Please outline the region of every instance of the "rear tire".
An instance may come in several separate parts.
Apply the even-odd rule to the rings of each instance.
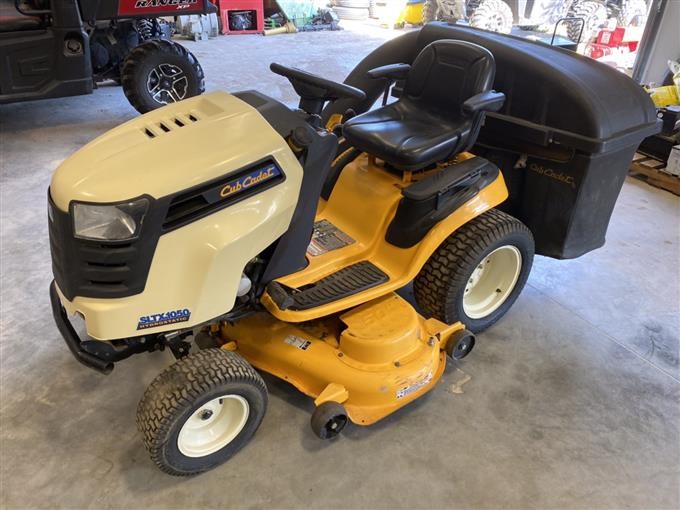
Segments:
[[[581,21],[567,22],[567,36],[573,41],[587,43],[596,35],[600,28],[606,23],[608,15],[607,10],[604,4],[596,0],[575,0],[570,9],[569,16],[583,18],[585,21],[583,27],[583,32],[580,41],[579,36],[581,25]]]
[[[644,27],[647,20],[647,4],[645,0],[622,0],[621,6],[617,18],[617,25],[623,27],[635,26],[636,27]]]
[[[531,269],[534,253],[533,236],[527,227],[514,217],[492,208],[461,227],[447,238],[430,257],[414,280],[414,292],[417,303],[426,316],[435,318],[449,324],[460,321],[471,331],[477,333],[491,326],[507,312],[522,291]]]
[[[348,7],[334,6],[333,9],[341,20],[364,20],[368,19],[369,15],[369,8],[360,8]]]
[[[340,7],[349,8],[354,8],[369,9],[370,5],[370,0],[335,0],[335,5]]]
[[[502,0],[482,0],[479,5],[472,14],[470,20],[470,25],[474,27],[501,33],[510,33],[513,25],[513,14],[509,5]]]
[[[425,0],[423,7],[423,24],[425,24],[432,21],[436,21],[437,19],[439,9],[437,0]]]
[[[205,90],[203,70],[194,55],[182,46],[174,42],[165,40],[149,40],[135,47],[129,54],[123,64],[121,78],[124,93],[133,107],[142,114],[171,103],[202,94]]]
[[[220,349],[206,349],[179,360],[158,375],[146,390],[137,408],[137,423],[145,445],[152,459],[160,469],[172,475],[185,476],[201,473],[224,463],[248,443],[258,428],[265,414],[268,399],[266,386],[259,374],[238,354]]]

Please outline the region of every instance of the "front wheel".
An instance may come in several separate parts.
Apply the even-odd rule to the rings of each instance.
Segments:
[[[157,376],[147,389],[137,408],[137,424],[152,459],[161,470],[173,475],[194,475],[213,468],[225,462],[243,447],[252,437],[264,417],[268,400],[266,387],[260,375],[238,354],[220,349],[210,348],[180,359]]]
[[[181,45],[171,41],[163,40],[148,40],[135,47],[127,56],[122,68],[121,80],[124,92],[132,106],[142,114],[171,103],[202,94],[205,90],[203,70],[194,55]]]
[[[513,25],[513,15],[512,10],[508,4],[502,0],[482,0],[472,14],[470,18],[470,25],[474,27],[501,33],[510,33]]]
[[[497,210],[491,209],[464,225],[447,238],[431,256],[414,280],[414,292],[417,303],[426,315],[450,324],[460,321],[471,331],[477,333],[491,326],[507,312],[521,292],[530,273],[534,254],[533,236],[527,227],[514,217]]]
[[[574,0],[569,12],[569,16],[584,19],[582,24],[580,20],[567,23],[567,35],[572,41],[587,43],[596,36],[601,27],[607,22],[607,10],[604,4],[597,0]]]

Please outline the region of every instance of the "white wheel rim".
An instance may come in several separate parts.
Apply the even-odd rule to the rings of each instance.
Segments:
[[[491,314],[503,304],[514,289],[519,278],[522,264],[522,256],[520,252],[515,246],[507,245],[499,247],[484,258],[469,277],[464,293],[463,302],[463,309],[466,315],[472,319],[481,319]]]
[[[228,445],[241,431],[245,425],[249,415],[249,405],[246,399],[239,395],[230,394],[218,397],[204,404],[189,417],[182,427],[178,436],[177,444],[180,452],[187,457],[203,457],[216,452]]]

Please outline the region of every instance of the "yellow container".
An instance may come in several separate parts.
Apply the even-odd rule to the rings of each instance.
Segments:
[[[676,105],[680,105],[680,87],[673,85],[658,87],[649,89],[651,99],[658,108],[661,108]]]

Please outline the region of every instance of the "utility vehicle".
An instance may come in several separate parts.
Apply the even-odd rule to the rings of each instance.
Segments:
[[[648,12],[646,0],[470,0],[426,0],[424,8],[424,21],[465,19],[474,27],[509,34],[513,26],[529,30],[545,25],[554,26],[565,18],[578,18],[584,21],[565,20],[568,37],[577,43],[581,40],[588,41],[609,18],[616,18],[619,26],[643,26]]]
[[[204,89],[203,70],[193,54],[181,45],[170,40],[169,26],[155,17],[208,12],[214,8],[207,0],[179,0],[167,2],[153,2],[145,0],[102,0],[95,2],[80,0],[0,0],[0,57],[4,65],[0,80],[0,104],[39,99],[89,94],[100,83],[110,79],[122,85],[124,92],[133,107],[142,113],[202,93]]]
[[[49,192],[49,227],[54,281],[50,288],[53,316],[68,347],[80,362],[105,374],[130,355],[169,348],[178,359],[149,385],[137,409],[137,423],[153,460],[164,471],[178,475],[196,474],[226,461],[250,440],[264,417],[268,396],[258,369],[284,379],[315,400],[310,426],[319,438],[336,437],[347,424],[370,425],[434,388],[448,360],[460,360],[471,352],[478,334],[505,315],[526,283],[535,253],[558,258],[574,258],[602,245],[608,221],[634,151],[641,139],[659,129],[655,110],[647,94],[630,79],[605,66],[563,50],[488,32],[433,23],[388,42],[367,56],[342,83],[273,63],[270,70],[287,78],[301,99],[294,110],[260,92],[215,92],[169,105],[126,123],[99,137],[64,162],[53,176]],[[413,281],[415,306],[395,292]],[[70,320],[75,315],[84,319],[87,336],[80,337]],[[384,105],[371,109],[381,95]]]

